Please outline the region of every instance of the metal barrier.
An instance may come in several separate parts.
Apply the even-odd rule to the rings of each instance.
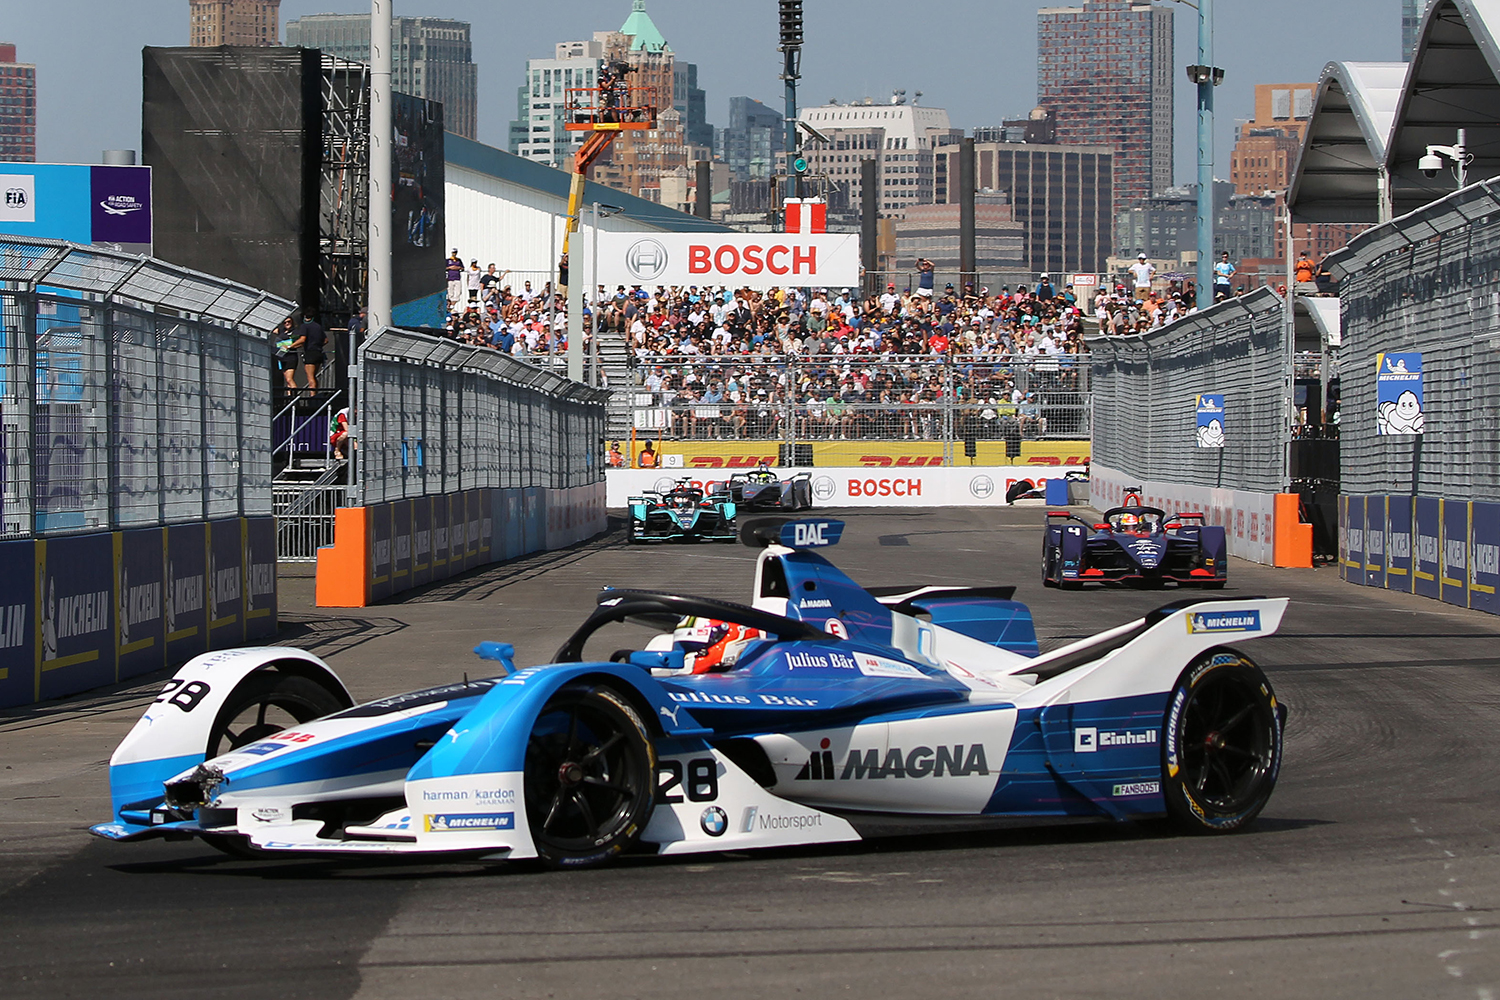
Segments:
[[[1286,489],[1291,361],[1283,300],[1267,287],[1192,315],[1143,336],[1097,336],[1085,338],[1093,356],[1092,383],[1095,415],[1092,459],[1099,464],[1139,478],[1182,485],[1277,493]],[[1225,396],[1224,447],[1197,447],[1196,401],[1201,393]]]
[[[15,539],[271,514],[270,461],[266,438],[270,414],[271,330],[296,308],[292,303],[249,288],[158,261],[59,242],[8,237],[0,241],[0,304],[5,320],[0,352],[0,408],[3,412],[4,480],[0,538]]]
[[[402,499],[450,494],[472,489],[538,487],[562,489],[602,482],[601,454],[608,395],[492,350],[390,328],[370,337],[363,347],[357,402],[357,448],[353,453],[359,502],[366,506]]]
[[[950,464],[976,442],[1007,442],[1008,457],[1019,456],[1021,441],[1086,440],[1091,433],[1090,358],[1086,355],[1019,355],[994,358],[872,355],[758,356],[647,356],[633,359],[632,425],[638,439],[682,442],[739,441],[792,449],[781,465],[858,465],[870,442],[932,442],[938,447],[933,464]]]
[[[1494,401],[1500,393],[1500,305],[1495,295],[1500,260],[1500,182],[1486,180],[1360,236],[1327,262],[1341,281],[1343,316],[1342,394],[1340,432],[1342,492],[1353,496],[1399,494],[1479,501],[1500,501],[1500,423],[1494,416]],[[1421,435],[1378,433],[1376,370],[1383,353],[1421,351],[1423,431]]]

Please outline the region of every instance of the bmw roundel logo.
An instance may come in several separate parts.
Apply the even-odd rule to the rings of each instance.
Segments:
[[[668,268],[668,254],[664,244],[654,239],[647,238],[636,241],[626,251],[625,259],[626,267],[635,278],[642,282],[656,281]]]
[[[709,806],[701,815],[700,824],[704,832],[710,836],[715,837],[721,836],[727,831],[728,819],[726,812],[718,806]]]
[[[979,499],[987,499],[995,493],[995,482],[987,475],[979,475],[972,479],[969,486],[972,495]]]
[[[821,500],[831,499],[837,491],[836,483],[831,477],[821,476],[814,479],[812,483],[812,490],[815,497]]]

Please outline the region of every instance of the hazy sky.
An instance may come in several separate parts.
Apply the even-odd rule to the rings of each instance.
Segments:
[[[970,128],[1024,115],[1035,103],[1036,0],[808,0],[800,98],[803,105],[866,97],[888,99],[893,88],[924,91],[923,104],[947,108],[955,127]],[[20,60],[37,64],[39,160],[50,162],[96,162],[102,148],[140,148],[141,47],[186,45],[188,0],[0,0],[0,40],[17,42]],[[1399,60],[1401,0],[1217,0],[1216,61],[1228,74],[1218,93],[1217,176],[1225,177],[1235,120],[1252,116],[1254,83],[1316,81],[1324,64],[1333,60]],[[526,58],[551,55],[553,43],[619,27],[630,11],[630,0],[566,0],[540,3],[511,0],[395,0],[396,14],[454,17],[473,23],[475,59],[479,66],[479,139],[503,148]],[[648,10],[679,57],[698,64],[711,122],[726,124],[729,97],[745,94],[781,108],[775,0],[648,0]],[[1180,70],[1177,77],[1177,179],[1185,183],[1195,177],[1195,93]],[[1176,44],[1178,66],[1196,61],[1197,19],[1195,9],[1177,3]],[[368,11],[360,0],[282,0],[282,22],[308,13]]]

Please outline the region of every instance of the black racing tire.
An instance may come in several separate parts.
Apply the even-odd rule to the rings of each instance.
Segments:
[[[1169,818],[1182,831],[1198,834],[1227,833],[1244,827],[1262,811],[1274,788],[1282,761],[1284,709],[1277,701],[1269,681],[1254,662],[1233,651],[1219,650],[1203,655],[1182,673],[1170,696],[1163,732],[1163,792]]]
[[[1042,557],[1042,582],[1044,587],[1058,587],[1060,582],[1053,579],[1054,561],[1054,551],[1049,547],[1044,545]]]
[[[1083,582],[1079,580],[1060,580],[1058,584],[1059,589],[1067,591],[1076,591],[1081,590],[1083,586]]]
[[[265,670],[250,675],[233,691],[215,718],[204,751],[209,760],[266,738],[293,725],[299,725],[339,711],[348,706],[333,692],[307,677]],[[200,838],[212,848],[233,857],[247,859],[262,856],[242,836],[203,834]]]
[[[1226,585],[1227,581],[1220,580],[1218,581],[1207,582],[1200,585],[1202,589],[1215,590],[1222,590]]]
[[[609,688],[569,685],[552,696],[540,712],[529,736],[524,765],[525,810],[539,860],[551,868],[583,868],[609,863],[635,843],[648,822],[654,804],[657,760],[654,747],[640,718],[626,700]]]

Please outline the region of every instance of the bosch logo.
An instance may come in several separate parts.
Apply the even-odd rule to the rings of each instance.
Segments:
[[[821,500],[831,499],[837,492],[836,482],[829,476],[821,476],[814,479],[812,483],[812,490],[815,497]]]
[[[728,829],[728,818],[726,812],[718,806],[710,806],[701,814],[700,826],[707,835],[714,837],[722,836]]]
[[[669,477],[663,477],[656,480],[653,486],[653,491],[659,493],[666,493],[671,491],[675,485],[675,480]]]
[[[668,254],[664,245],[658,241],[650,238],[638,240],[630,246],[625,255],[626,266],[633,277],[642,282],[653,282],[666,272],[668,265]]]
[[[973,478],[969,484],[970,494],[979,499],[987,499],[995,493],[995,483],[989,476],[981,475]]]

